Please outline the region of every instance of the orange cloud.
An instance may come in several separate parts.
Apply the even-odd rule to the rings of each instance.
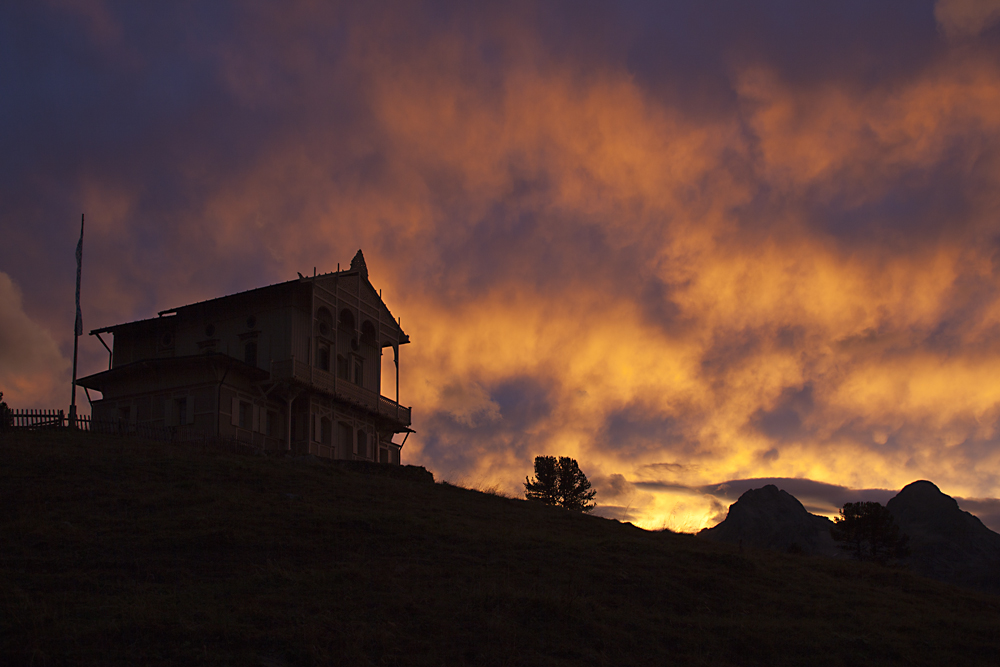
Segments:
[[[1000,3],[996,0],[938,0],[934,9],[935,18],[948,37],[953,38],[977,35],[1000,19]]]
[[[762,56],[728,68],[731,98],[704,113],[692,111],[674,90],[654,91],[622,61],[588,62],[551,51],[526,10],[462,22],[464,15],[432,21],[413,11],[378,12],[302,5],[273,17],[260,8],[241,14],[230,38],[199,51],[239,111],[281,118],[274,129],[251,123],[237,149],[194,146],[168,165],[185,198],[145,224],[155,180],[96,176],[79,187],[87,207],[94,210],[94,244],[116,261],[92,274],[91,322],[102,325],[308,272],[331,270],[363,247],[373,281],[414,341],[401,352],[401,401],[413,405],[416,434],[408,440],[403,457],[454,481],[499,486],[517,494],[536,454],[573,455],[594,481],[608,513],[650,527],[699,528],[719,519],[721,497],[703,489],[728,480],[787,477],[864,488],[895,488],[927,476],[954,495],[985,499],[1000,494],[993,476],[1000,400],[994,340],[1000,329],[995,263],[1000,181],[1000,72],[990,54],[972,47],[945,49],[927,65],[877,86],[841,77],[796,78]],[[936,14],[946,30],[981,30],[991,15],[977,10],[975,22],[944,1]],[[337,36],[315,42],[298,38],[315,26]],[[228,123],[208,115],[220,134]]]
[[[501,485],[516,494],[535,454],[549,452],[578,457],[593,476],[634,480],[645,465],[682,460],[686,487],[756,475],[800,477],[865,486],[901,486],[916,476],[935,476],[969,496],[995,493],[985,478],[971,484],[934,453],[937,444],[992,437],[996,397],[988,366],[958,350],[929,349],[926,339],[948,314],[957,282],[988,260],[963,237],[899,255],[881,246],[852,253],[837,245],[793,201],[763,230],[747,233],[737,215],[764,185],[788,198],[839,198],[850,207],[878,200],[910,171],[931,169],[971,133],[993,136],[1000,121],[996,72],[981,63],[949,63],[895,90],[862,91],[830,83],[813,90],[795,89],[764,68],[747,71],[738,78],[748,136],[736,116],[694,120],[652,99],[626,75],[612,70],[583,75],[566,66],[536,67],[528,57],[488,85],[467,76],[468,43],[454,34],[415,55],[358,50],[356,65],[366,72],[381,171],[374,182],[347,184],[333,179],[320,151],[303,152],[295,143],[283,147],[210,201],[206,214],[219,221],[220,242],[233,243],[253,229],[254,209],[276,199],[276,187],[303,201],[309,222],[282,236],[276,256],[291,270],[313,242],[346,258],[342,245],[373,245],[373,275],[407,321],[414,342],[402,362],[403,401],[415,404],[418,435],[407,444],[410,460],[436,463],[446,477]],[[638,493],[629,517],[643,525],[699,528],[718,515],[718,501],[705,493],[676,490]],[[786,443],[759,429],[789,389],[809,385],[813,402]],[[498,266],[475,241],[496,202],[531,224],[508,221],[492,249],[504,258]],[[512,416],[529,410],[499,397],[515,378],[539,378],[541,415]],[[650,280],[662,285],[673,314],[666,322],[652,319],[638,292]],[[546,278],[544,256],[577,249],[576,235],[597,234],[597,251],[557,260],[559,275]],[[638,247],[637,263],[605,269],[599,264]],[[983,333],[996,318],[993,306],[974,324]],[[616,415],[628,414],[635,428],[610,429]],[[448,246],[470,248],[470,257],[447,255]],[[736,163],[756,164],[749,176]]]

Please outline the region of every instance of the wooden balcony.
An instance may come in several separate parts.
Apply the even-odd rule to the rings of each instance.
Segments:
[[[375,392],[364,388],[344,379],[339,379],[333,374],[317,368],[312,368],[306,363],[293,359],[271,362],[271,380],[294,380],[313,387],[321,391],[334,395],[339,399],[353,404],[407,426],[411,425],[411,409],[400,405],[394,401]]]

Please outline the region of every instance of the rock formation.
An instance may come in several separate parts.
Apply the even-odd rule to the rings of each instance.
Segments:
[[[833,524],[829,519],[809,513],[795,497],[772,484],[761,488],[746,491],[729,509],[726,519],[716,526],[700,531],[699,536],[709,539],[752,547],[833,556],[843,555],[830,536],[830,529]]]
[[[1000,594],[1000,535],[990,530],[975,516],[960,509],[956,501],[928,481],[916,481],[905,487],[886,504],[902,533],[909,537],[910,554],[901,563],[917,574],[949,583]],[[830,556],[846,556],[829,535],[833,521],[809,513],[795,497],[772,484],[762,488],[747,491],[730,507],[726,519],[715,527],[700,531],[699,537],[752,547]]]
[[[1000,594],[1000,535],[990,530],[975,516],[960,509],[956,501],[928,481],[916,481],[905,487],[885,505],[893,515],[902,532],[909,535],[911,554],[904,562],[916,573],[939,580]]]

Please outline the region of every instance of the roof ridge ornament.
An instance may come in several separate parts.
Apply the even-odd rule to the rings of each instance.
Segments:
[[[368,277],[368,271],[364,257],[361,249],[360,248],[352,260],[350,266],[350,271],[358,271],[366,280]]]

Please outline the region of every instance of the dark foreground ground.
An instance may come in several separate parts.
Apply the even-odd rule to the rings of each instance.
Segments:
[[[628,525],[427,481],[391,478],[321,462],[208,453],[190,448],[66,433],[0,434],[0,665],[118,664],[347,665],[1000,665],[1000,600],[874,566],[766,552],[745,552],[678,533],[643,531]]]

